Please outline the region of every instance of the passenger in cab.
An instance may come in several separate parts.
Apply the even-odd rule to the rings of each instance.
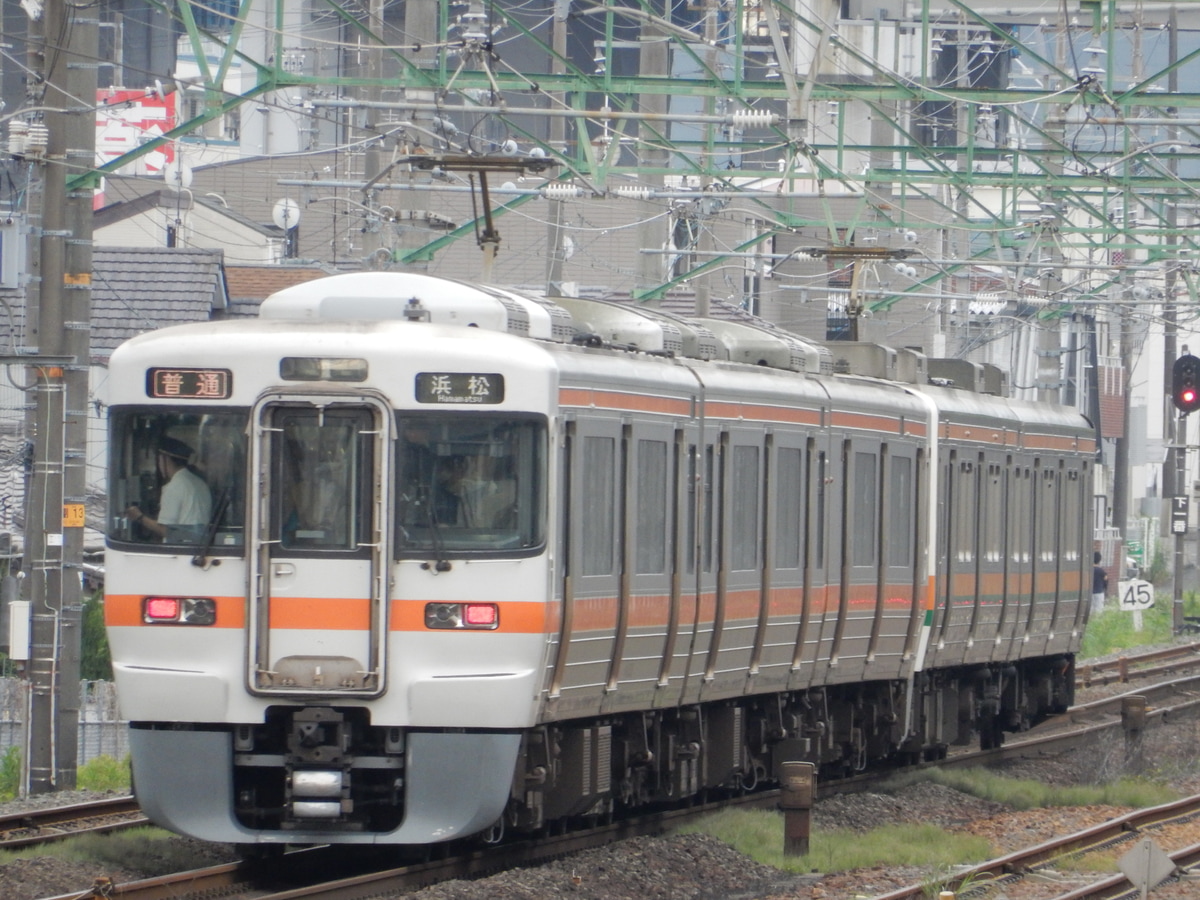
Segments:
[[[187,467],[193,451],[187,444],[176,438],[164,437],[157,448],[157,463],[159,475],[163,480],[159,510],[157,518],[149,516],[135,503],[125,511],[130,520],[167,543],[186,542],[198,542],[202,540],[212,512],[211,494],[203,479]]]
[[[452,525],[477,529],[513,528],[512,513],[515,502],[515,482],[511,479],[498,480],[488,464],[492,461],[487,455],[453,455],[438,461],[437,472],[437,488],[434,498],[434,512],[438,525]]]

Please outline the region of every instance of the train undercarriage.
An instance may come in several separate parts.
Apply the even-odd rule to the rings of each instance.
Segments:
[[[888,680],[822,687],[695,705],[544,724],[519,734],[493,735],[515,754],[514,775],[506,803],[500,793],[493,816],[504,810],[487,835],[537,832],[581,818],[603,818],[655,806],[749,791],[776,784],[783,762],[813,762],[820,780],[842,777],[883,765],[906,765],[943,758],[951,746],[978,743],[984,750],[1000,746],[1005,732],[1019,732],[1069,707],[1073,700],[1073,657],[1060,656],[993,666],[974,666],[917,673],[911,681]],[[430,734],[371,725],[367,710],[320,707],[274,707],[262,725],[236,727],[232,736],[234,759],[233,794],[236,818],[244,828],[282,832],[384,834],[399,828],[411,811],[405,807],[415,790],[412,752],[423,739],[446,740]],[[466,731],[456,739],[488,739]]]
[[[820,778],[843,777],[881,765],[903,765],[943,758],[951,746],[978,743],[983,750],[1000,747],[1005,733],[1021,732],[1070,706],[1074,698],[1074,660],[1069,655],[1031,661],[917,673],[912,683],[893,681],[870,682],[751,697],[730,701],[542,726],[525,734],[505,826],[527,832],[570,817],[601,816],[723,792],[746,792],[778,783],[781,763],[796,761],[813,762]],[[909,690],[916,692],[911,712],[906,698]]]

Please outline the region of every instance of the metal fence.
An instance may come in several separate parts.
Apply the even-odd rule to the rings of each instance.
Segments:
[[[121,718],[113,683],[104,681],[82,681],[80,685],[81,695],[78,742],[78,763],[81,765],[99,756],[106,755],[121,760],[129,753],[127,722]],[[0,678],[0,756],[13,746],[24,749],[27,741],[27,728],[31,686],[27,680],[13,678]]]

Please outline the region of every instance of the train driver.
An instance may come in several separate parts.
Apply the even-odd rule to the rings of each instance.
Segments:
[[[163,481],[158,515],[155,519],[142,511],[136,503],[125,510],[128,517],[159,538],[169,542],[197,542],[202,540],[212,512],[211,494],[203,479],[187,467],[193,451],[187,444],[177,438],[163,437],[157,450],[158,471]]]

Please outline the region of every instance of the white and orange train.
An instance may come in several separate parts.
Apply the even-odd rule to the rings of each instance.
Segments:
[[[106,621],[121,706],[130,723],[135,792],[148,816],[165,827],[204,839],[247,844],[323,842],[421,844],[528,829],[774,780],[783,761],[811,760],[825,773],[852,771],[879,761],[930,759],[977,737],[986,747],[1068,705],[1090,589],[1094,429],[1072,410],[1005,399],[994,370],[942,361],[861,343],[820,345],[774,330],[585,301],[545,300],[419,274],[359,273],[325,278],[272,295],[257,319],[179,325],[128,341],[112,355]]]

